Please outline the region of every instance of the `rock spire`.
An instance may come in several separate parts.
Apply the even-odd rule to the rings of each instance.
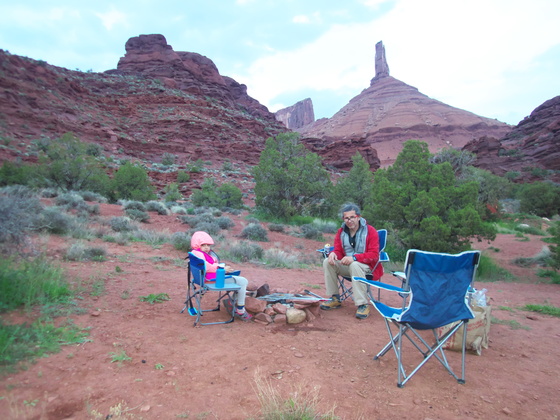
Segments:
[[[382,41],[380,41],[376,44],[375,65],[375,71],[376,69],[375,79],[386,77],[390,75],[385,53],[385,49]]]

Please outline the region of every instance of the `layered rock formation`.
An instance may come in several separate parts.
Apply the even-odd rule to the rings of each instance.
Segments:
[[[383,43],[379,42],[376,46],[376,75],[371,81],[370,86],[354,98],[331,118],[318,120],[314,123],[298,129],[306,143],[316,143],[318,138],[325,144],[340,143],[339,151],[341,160],[346,156],[351,166],[350,157],[356,152],[355,147],[347,147],[346,144],[367,144],[376,149],[382,166],[387,166],[393,163],[404,142],[411,139],[421,140],[427,142],[431,151],[435,152],[446,147],[460,148],[470,141],[485,136],[500,138],[511,131],[511,126],[492,119],[481,117],[467,111],[452,107],[422,94],[415,88],[390,76]]]
[[[277,120],[282,122],[288,129],[295,130],[312,123],[315,121],[313,104],[310,98],[307,98],[289,107],[281,109],[274,114]]]
[[[547,178],[560,182],[560,96],[556,96],[540,105],[527,117],[518,124],[514,129],[501,139],[485,137],[469,143],[463,148],[477,154],[476,166],[488,170],[501,177],[508,172],[519,172],[520,180],[527,181],[541,179],[542,170],[555,171],[559,173],[551,174]]]
[[[140,35],[129,39],[125,45],[126,54],[119,61],[116,70],[108,70],[107,74],[136,74],[160,79],[169,88],[179,89],[197,96],[209,96],[232,108],[241,105],[252,115],[268,120],[273,121],[274,115],[264,106],[254,99],[247,95],[247,87],[226,76],[221,75],[212,60],[197,53],[191,52],[175,52],[167,42],[165,36],[158,34]]]

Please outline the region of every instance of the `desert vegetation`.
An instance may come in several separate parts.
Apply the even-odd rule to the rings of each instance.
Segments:
[[[254,167],[256,208],[245,206],[240,188],[212,176],[206,177],[200,188],[186,198],[176,182],[170,183],[159,197],[152,186],[146,168],[138,163],[112,161],[101,156],[100,151],[69,134],[60,139],[36,141],[38,161],[35,165],[4,162],[0,170],[0,313],[17,310],[35,314],[33,324],[11,324],[0,320],[0,375],[24,367],[37,358],[59,350],[63,345],[88,342],[88,330],[74,325],[72,315],[81,313],[80,301],[85,295],[96,296],[103,294],[105,278],[97,278],[85,285],[68,276],[54,260],[46,258],[36,239],[43,235],[57,235],[65,237],[68,245],[62,260],[76,262],[104,262],[108,257],[106,247],[89,243],[93,239],[124,245],[140,241],[156,248],[166,243],[183,252],[189,251],[192,232],[205,229],[219,240],[236,225],[231,216],[247,211],[240,237],[223,245],[220,256],[233,262],[262,264],[270,268],[302,268],[319,266],[320,256],[268,244],[271,232],[324,242],[324,234],[333,234],[340,225],[337,209],[345,201],[354,201],[363,208],[363,215],[375,226],[389,230],[388,251],[394,264],[402,262],[407,249],[415,247],[433,251],[454,252],[469,249],[473,240],[491,241],[499,233],[515,234],[521,243],[527,235],[540,235],[549,246],[538,255],[517,261],[518,265],[539,267],[541,276],[551,283],[559,283],[560,254],[559,187],[545,182],[520,185],[472,167],[472,155],[448,150],[432,156],[423,142],[408,141],[392,167],[372,173],[360,153],[353,156],[353,168],[333,182],[317,156],[301,148],[296,134],[283,134],[269,140],[258,166]],[[283,401],[264,380],[257,383],[257,392],[267,418],[286,418],[286,412],[313,418],[317,397],[315,393],[295,393]],[[515,277],[494,263],[491,253],[485,253],[480,264],[478,281],[516,281]],[[172,233],[148,230],[149,221],[156,215],[178,218],[186,226],[184,231]],[[122,206],[123,216],[100,218],[99,204],[108,202]],[[527,305],[523,310],[558,316],[558,308],[551,305]],[[169,299],[166,293],[142,295],[140,301],[153,305]],[[111,363],[126,363],[131,359],[123,349],[110,354]],[[182,171],[181,180],[189,180],[188,173],[205,170],[200,163]],[[515,214],[502,211],[501,202],[516,209]],[[320,418],[337,418],[330,412]],[[171,163],[173,156],[165,156],[165,163]],[[180,266],[184,261],[173,261]]]

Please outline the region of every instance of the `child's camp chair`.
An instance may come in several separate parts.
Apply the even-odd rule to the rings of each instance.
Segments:
[[[224,287],[216,287],[215,281],[205,281],[206,274],[205,261],[193,254],[189,252],[188,257],[188,276],[187,295],[184,309],[180,312],[183,313],[186,309],[190,316],[195,316],[194,325],[203,325],[226,324],[234,321],[234,305],[240,286],[235,283],[228,282],[232,275],[226,275],[226,281]],[[204,322],[200,322],[204,313],[209,312],[219,311],[221,306],[222,300],[224,300],[224,305],[229,316],[227,320],[222,321]],[[218,292],[217,305],[211,309],[202,309],[202,298],[209,292]],[[225,303],[229,299],[229,305]],[[218,257],[214,254],[216,261]],[[234,274],[239,274],[239,271]]]

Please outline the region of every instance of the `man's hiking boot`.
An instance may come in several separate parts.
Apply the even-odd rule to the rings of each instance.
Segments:
[[[338,296],[334,295],[333,295],[330,301],[324,303],[320,305],[320,308],[324,310],[329,310],[341,307],[342,304]]]
[[[369,305],[365,304],[358,306],[358,308],[356,314],[356,318],[361,319],[365,319],[369,316],[370,312],[370,308]]]

